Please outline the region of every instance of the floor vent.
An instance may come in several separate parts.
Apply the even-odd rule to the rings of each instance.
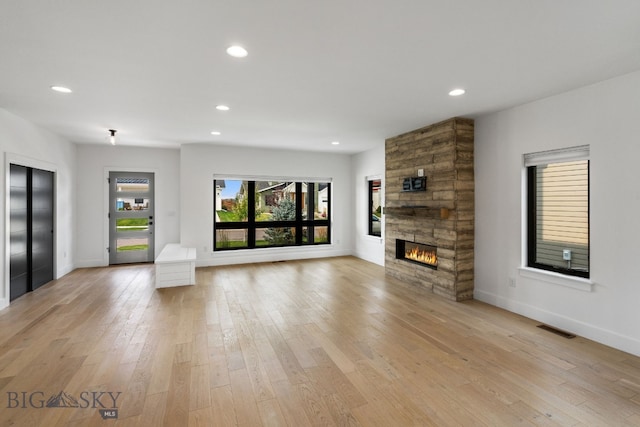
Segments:
[[[576,335],[544,324],[542,324],[537,326],[537,327],[542,329],[553,333],[568,339],[571,339],[576,337]]]

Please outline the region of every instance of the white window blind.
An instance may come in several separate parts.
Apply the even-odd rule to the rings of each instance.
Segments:
[[[566,148],[532,153],[528,153],[524,155],[524,165],[525,167],[558,162],[563,162],[577,160],[589,160],[590,149],[589,145],[578,146]]]

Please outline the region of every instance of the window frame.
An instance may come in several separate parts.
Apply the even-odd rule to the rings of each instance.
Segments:
[[[547,271],[560,274],[566,276],[589,279],[591,274],[591,264],[590,260],[591,250],[591,233],[590,212],[591,190],[591,166],[589,156],[589,146],[580,146],[567,149],[555,150],[538,153],[526,154],[524,160],[525,165],[526,211],[526,252],[525,261],[528,268]],[[574,161],[587,161],[587,270],[573,269],[537,262],[537,221],[538,211],[536,207],[537,196],[536,171],[538,166],[571,162]]]
[[[214,189],[213,247],[214,252],[276,248],[282,247],[309,246],[331,244],[331,235],[332,183],[331,179],[323,180],[312,180],[301,178],[284,178],[263,177],[259,178],[231,177],[214,177],[213,185]],[[295,220],[266,221],[256,221],[256,182],[263,181],[285,181],[295,184]],[[215,217],[218,194],[216,190],[218,180],[234,180],[247,182],[247,221],[239,221],[216,222]],[[256,241],[256,231],[267,228],[295,228],[295,241],[291,243],[267,245],[259,245]],[[307,207],[303,206],[303,184],[307,185],[306,194],[315,194],[317,184],[327,184],[327,211],[325,219],[317,219],[312,215],[307,215],[307,219],[303,219],[303,211],[306,207],[307,212],[315,213],[315,197],[307,197]],[[218,247],[218,230],[226,230],[246,230],[247,236],[247,246],[235,247]],[[316,242],[316,229],[325,227],[327,231],[327,241]],[[305,243],[303,236],[305,228],[308,237]]]

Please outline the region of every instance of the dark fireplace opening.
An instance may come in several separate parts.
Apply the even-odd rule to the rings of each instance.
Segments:
[[[396,258],[419,264],[433,269],[437,269],[437,247],[429,245],[397,239],[396,242]]]

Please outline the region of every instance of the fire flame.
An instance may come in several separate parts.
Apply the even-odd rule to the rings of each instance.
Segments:
[[[416,247],[414,247],[405,251],[405,258],[415,261],[435,266],[437,265],[437,256],[435,250],[427,250]]]

